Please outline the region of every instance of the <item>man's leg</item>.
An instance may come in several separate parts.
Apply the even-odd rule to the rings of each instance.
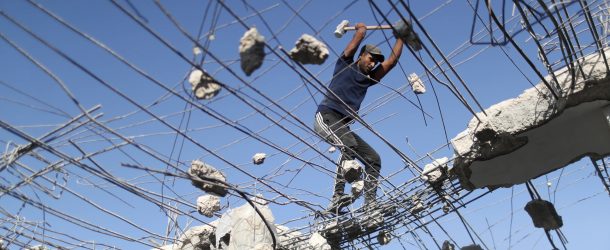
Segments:
[[[364,190],[365,206],[375,206],[376,202],[376,192],[378,187],[381,165],[381,161],[380,157],[376,151],[365,141],[361,137],[354,133],[352,134],[356,141],[356,145],[353,149],[356,157],[365,164],[364,185]]]

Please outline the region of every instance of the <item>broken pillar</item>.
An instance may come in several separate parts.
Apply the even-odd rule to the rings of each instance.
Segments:
[[[294,60],[303,64],[323,64],[329,55],[329,51],[326,45],[318,40],[314,37],[307,34],[303,34],[297,41],[295,44],[295,48],[291,49],[289,53],[290,58]]]
[[[503,101],[484,110],[486,114],[480,113],[469,122],[467,129],[451,140],[455,156],[451,172],[457,176],[465,189],[508,187],[519,184],[566,166],[586,156],[596,157],[610,155],[610,129],[607,119],[602,110],[610,104],[610,79],[601,54],[597,53],[585,57],[580,64],[586,75],[576,74],[577,78],[573,80],[571,72],[565,67],[554,72],[557,82],[550,75],[544,79],[551,85],[552,91],[542,82],[526,90],[517,97]],[[610,57],[610,53],[606,52],[606,57]],[[554,92],[559,98],[553,97]]]
[[[214,79],[207,73],[199,69],[195,69],[190,73],[189,78],[189,82],[191,83],[192,89],[196,98],[208,100],[214,97],[220,92],[222,84]]]
[[[267,155],[264,153],[256,153],[252,158],[253,164],[259,165],[264,163],[264,159],[265,160]]]
[[[343,171],[343,175],[345,179],[348,183],[351,183],[357,180],[361,179],[362,171],[362,167],[360,163],[356,160],[343,160],[341,164],[341,171]]]
[[[259,68],[262,64],[265,56],[264,50],[265,40],[264,36],[259,34],[256,28],[253,27],[246,31],[240,40],[239,50],[241,62],[241,67],[244,72],[247,76],[250,76],[252,72]]]
[[[192,184],[196,187],[200,188],[204,191],[223,197],[227,194],[228,191],[223,183],[226,181],[225,175],[211,166],[202,162],[198,160],[193,160],[191,166],[188,171],[189,174],[192,178]]]
[[[208,195],[201,196],[197,198],[197,209],[200,214],[205,216],[209,218],[213,217],[215,212],[218,212],[220,209],[220,197],[216,195],[210,194]]]
[[[425,85],[424,85],[422,80],[420,79],[416,73],[413,73],[408,76],[408,80],[412,88],[412,91],[416,94],[422,94],[426,92]]]
[[[546,230],[552,230],[561,228],[563,224],[562,218],[558,214],[554,206],[551,202],[539,199],[530,201],[526,204],[525,209],[532,219],[535,227],[538,228],[543,228]]]

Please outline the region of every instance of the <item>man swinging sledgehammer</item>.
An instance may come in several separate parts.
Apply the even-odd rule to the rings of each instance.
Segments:
[[[341,165],[347,161],[357,159],[365,165],[364,182],[364,203],[365,209],[373,209],[376,205],[376,193],[379,181],[381,162],[380,156],[368,143],[350,129],[349,125],[355,117],[366,94],[368,88],[379,82],[397,63],[401,55],[404,41],[408,41],[409,45],[415,50],[421,49],[421,43],[409,23],[400,22],[394,26],[396,41],[388,58],[386,59],[379,48],[370,44],[363,45],[355,62],[354,57],[368,29],[375,28],[366,26],[362,23],[358,23],[353,27],[346,27],[348,22],[344,21],[337,28],[336,35],[341,36],[348,30],[355,30],[355,34],[336,62],[328,93],[319,105],[316,112],[314,128],[317,134],[330,144],[338,146],[341,150],[341,158],[339,162],[335,179],[334,193],[327,211],[338,214],[342,208],[352,203],[355,198],[344,192],[346,179]],[[376,26],[377,29],[387,28],[384,26]]]

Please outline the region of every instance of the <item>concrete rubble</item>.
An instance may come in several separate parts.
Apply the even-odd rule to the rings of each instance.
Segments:
[[[249,76],[257,69],[262,65],[265,55],[264,50],[265,40],[264,36],[260,35],[255,27],[253,27],[246,31],[240,40],[239,50],[241,62],[241,67],[245,74]]]
[[[255,204],[264,218],[265,222],[260,216],[250,204],[245,204],[237,208],[226,211],[218,221],[218,226],[216,229],[216,235],[225,235],[230,234],[230,238],[226,249],[230,250],[243,249],[272,249],[273,242],[273,238],[278,239],[274,222],[274,218],[270,209],[264,205]],[[271,233],[266,225],[265,220],[270,225]],[[219,245],[220,238],[216,238],[216,245]]]
[[[307,34],[303,34],[297,41],[294,48],[290,50],[289,55],[292,59],[303,64],[323,64],[329,55],[329,51],[326,45],[318,40],[314,37]]]
[[[220,92],[221,88],[221,84],[210,76],[209,74],[199,69],[195,69],[190,73],[188,82],[190,82],[195,96],[199,99],[209,100],[216,96]]]
[[[445,171],[446,173],[448,158],[446,157],[442,157],[444,158],[437,159],[432,162],[433,163],[426,164],[423,170],[421,179],[422,178],[425,182],[426,181],[432,184],[436,184],[440,181],[444,181],[443,180],[446,176]]]
[[[348,183],[351,183],[357,180],[361,180],[362,171],[362,167],[360,163],[356,160],[343,160],[341,164],[341,168],[343,172],[343,175],[345,179]]]
[[[198,160],[193,160],[191,166],[188,171],[188,173],[192,178],[192,184],[197,187],[209,193],[224,197],[228,191],[223,183],[227,181],[223,173],[217,170],[213,167],[209,165]]]
[[[423,82],[416,73],[413,73],[408,76],[408,80],[412,88],[412,91],[416,94],[422,94],[426,92],[425,86],[423,83]]]
[[[585,77],[577,69],[575,80],[566,68],[556,71],[557,83],[548,75],[546,79],[560,98],[556,100],[542,81],[534,87],[526,90],[519,96],[494,105],[484,111],[488,114],[478,113],[479,121],[475,117],[470,122],[466,130],[451,140],[456,158],[451,172],[457,175],[462,186],[469,190],[486,187],[491,188],[512,186],[561,168],[586,156],[595,158],[610,155],[610,103],[610,81],[607,77],[607,69],[601,54],[592,54],[580,61]],[[610,53],[606,53],[606,57],[610,57]]]
[[[252,158],[253,164],[259,165],[264,163],[264,159],[265,160],[267,155],[264,153],[256,153]]]
[[[310,246],[313,250],[331,250],[331,246],[329,245],[327,241],[323,236],[318,233],[314,233],[308,241],[308,242]]]
[[[525,209],[532,219],[535,227],[539,228],[543,228],[546,230],[552,230],[561,228],[563,225],[562,217],[558,215],[557,211],[552,203],[544,200],[537,199],[531,201],[526,204]]]
[[[450,242],[451,241],[445,240],[442,245],[441,250],[455,250],[455,245]]]
[[[197,209],[200,214],[205,216],[209,218],[213,217],[216,212],[220,211],[220,197],[216,195],[211,194],[207,195],[201,196],[197,198]]]
[[[389,244],[392,238],[391,237],[390,233],[386,230],[381,230],[378,234],[377,239],[380,245],[385,245]]]

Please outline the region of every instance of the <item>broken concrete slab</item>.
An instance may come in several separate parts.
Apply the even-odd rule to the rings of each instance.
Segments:
[[[264,163],[264,159],[265,160],[267,155],[264,153],[256,153],[252,158],[253,164],[259,165]]]
[[[303,64],[323,64],[329,55],[329,51],[326,45],[318,40],[314,37],[308,34],[304,34],[296,41],[294,48],[290,50],[289,55],[292,59]]]
[[[217,81],[213,78],[207,73],[199,69],[195,69],[190,73],[189,78],[189,82],[191,83],[192,89],[196,98],[201,99],[209,100],[216,96],[220,92],[222,84]]]
[[[265,40],[264,36],[260,35],[256,28],[253,27],[246,31],[240,40],[239,50],[241,62],[241,67],[245,74],[249,76],[257,69],[262,65],[265,55],[264,50]]]
[[[197,209],[200,214],[205,216],[209,218],[213,217],[216,212],[220,211],[220,197],[212,194],[208,195],[206,195],[198,197],[197,200]]]
[[[222,197],[226,196],[228,191],[223,183],[227,181],[223,173],[217,170],[213,167],[209,165],[198,160],[193,160],[190,167],[188,173],[192,178],[192,185],[212,194],[215,194]]]
[[[549,75],[545,79],[555,86],[554,91],[561,94],[558,100],[553,98],[549,89],[541,82],[533,88],[527,89],[518,97],[501,102],[485,110],[487,117],[482,113],[477,114],[481,121],[473,118],[466,129],[451,141],[456,157],[451,171],[458,176],[463,187],[469,190],[486,187],[492,188],[507,187],[524,182],[565,166],[586,156],[598,157],[610,155],[610,128],[603,110],[610,105],[610,81],[607,77],[607,70],[601,54],[592,54],[581,60],[585,74],[585,78],[577,71],[575,80],[566,68],[556,71],[558,83],[554,83]],[[610,53],[606,52],[608,58]]]

